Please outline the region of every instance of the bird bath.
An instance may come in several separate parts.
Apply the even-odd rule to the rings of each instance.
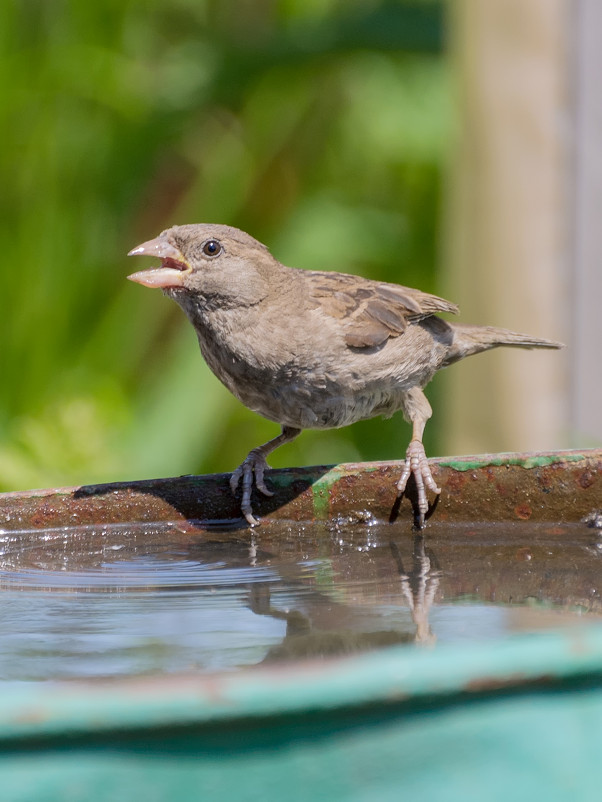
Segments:
[[[409,503],[394,504],[397,463],[378,463],[273,472],[269,478],[277,494],[262,502],[263,525],[252,530],[236,519],[225,476],[196,477],[0,495],[0,587],[4,604],[0,648],[0,773],[5,799],[197,799],[201,794],[213,799],[398,799],[402,790],[423,799],[512,798],[518,772],[524,798],[595,798],[600,782],[599,750],[602,745],[602,527],[602,452],[506,455],[433,461],[443,496],[424,533],[412,532]]]

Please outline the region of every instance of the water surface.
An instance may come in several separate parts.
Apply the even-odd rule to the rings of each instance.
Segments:
[[[0,679],[10,681],[129,676],[162,673],[236,670],[262,663],[352,653],[405,643],[408,648],[437,648],[438,644],[506,638],[520,632],[570,626],[600,619],[602,612],[602,533],[581,524],[536,524],[430,525],[424,537],[409,533],[407,525],[373,525],[369,518],[360,522],[342,521],[311,527],[270,524],[256,529],[198,528],[191,524],[111,525],[0,533]]]

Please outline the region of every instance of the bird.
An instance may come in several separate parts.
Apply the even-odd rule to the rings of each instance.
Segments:
[[[274,494],[266,485],[267,456],[278,447],[296,438],[303,430],[339,428],[376,416],[389,417],[399,411],[413,428],[397,487],[397,499],[403,498],[411,475],[415,482],[414,526],[423,529],[430,509],[427,490],[438,498],[441,492],[432,475],[422,440],[425,424],[433,413],[423,389],[437,371],[473,354],[500,346],[557,349],[563,344],[500,328],[450,322],[438,316],[442,313],[459,313],[458,305],[425,291],[345,273],[292,268],[280,263],[265,245],[235,226],[202,223],[173,226],[131,250],[128,255],[157,257],[161,264],[131,274],[127,278],[147,287],[158,288],[179,304],[196,331],[201,353],[212,372],[244,406],[282,427],[279,435],[252,450],[231,475],[230,486],[234,495],[241,485],[240,511],[251,527],[260,523],[251,503],[253,487],[266,497]]]

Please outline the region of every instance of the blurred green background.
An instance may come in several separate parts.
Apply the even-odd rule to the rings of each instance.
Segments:
[[[3,300],[1,317],[0,489],[5,490],[233,469],[252,447],[275,435],[279,428],[243,408],[211,374],[201,359],[194,333],[178,306],[161,295],[124,280],[138,266],[126,259],[128,249],[175,223],[216,222],[239,226],[267,244],[278,259],[291,266],[347,271],[436,291],[442,178],[453,121],[441,4],[363,0],[64,0],[5,0],[0,7],[2,114],[1,261]],[[398,416],[328,432],[309,432],[273,455],[273,466],[402,457],[410,430]],[[437,453],[437,416],[426,433],[427,452]],[[437,381],[428,396],[437,406]]]

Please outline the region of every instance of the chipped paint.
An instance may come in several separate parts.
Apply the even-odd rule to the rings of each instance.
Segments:
[[[327,472],[313,483],[311,488],[312,492],[314,517],[319,520],[324,520],[329,518],[331,491],[334,485],[341,479],[345,472],[341,467],[337,466]]]
[[[576,462],[584,460],[587,456],[583,453],[564,453],[560,452],[556,454],[532,454],[526,455],[510,453],[501,453],[497,455],[486,455],[474,457],[443,458],[437,462],[441,467],[449,467],[459,471],[468,471],[493,466],[513,465],[529,469],[548,466],[566,462]]]

